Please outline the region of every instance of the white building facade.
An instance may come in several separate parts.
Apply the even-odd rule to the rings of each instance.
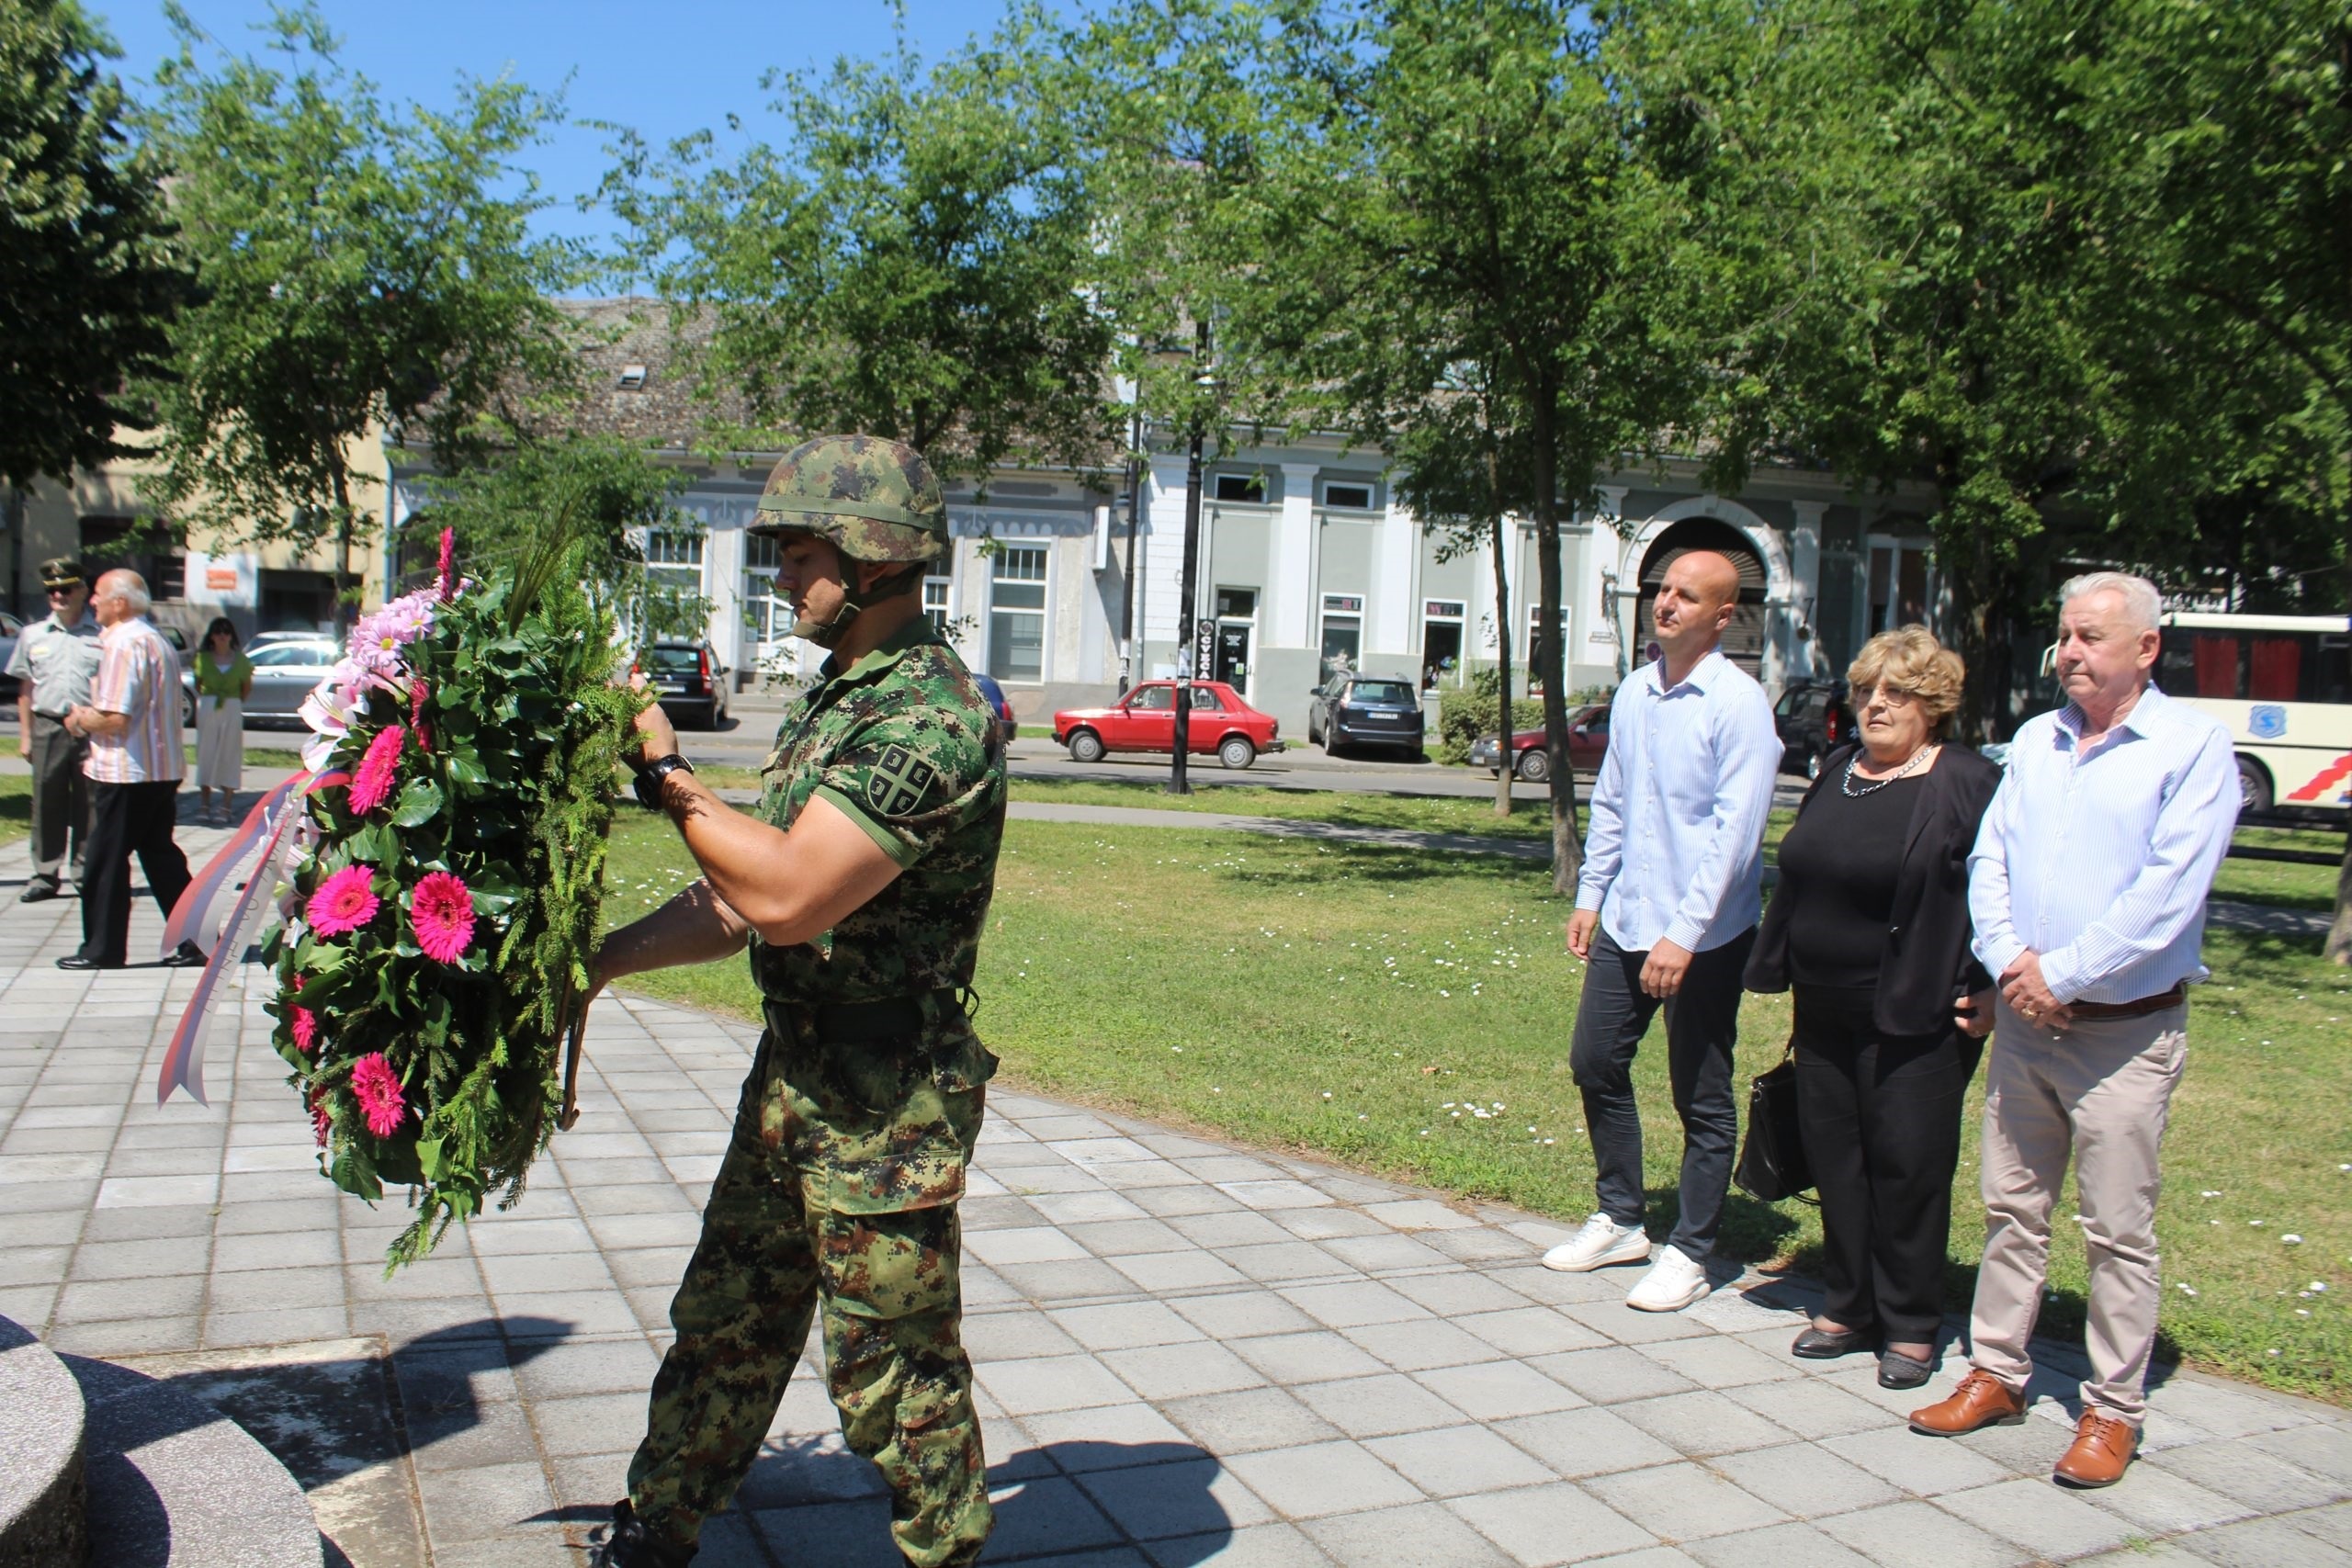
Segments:
[[[1194,615],[1204,668],[1303,736],[1309,692],[1340,667],[1411,679],[1435,696],[1461,687],[1510,635],[1516,685],[1522,687],[1538,622],[1538,558],[1533,525],[1518,521],[1504,533],[1510,626],[1498,615],[1492,536],[1464,540],[1429,528],[1398,501],[1376,455],[1295,446],[1214,454],[1204,466]],[[1825,474],[1763,470],[1739,496],[1716,495],[1667,470],[1613,477],[1561,530],[1568,688],[1610,687],[1646,654],[1642,603],[1674,555],[1690,547],[1722,549],[1742,569],[1742,604],[1726,649],[1776,694],[1792,679],[1838,674],[1870,634],[1911,621],[1935,622],[1939,590],[1923,522],[1928,497],[1853,495]],[[973,666],[998,678],[1023,718],[1043,719],[1057,707],[1100,703],[1115,694],[1127,628],[1127,506],[1078,476],[1020,470],[948,497],[953,554],[925,585],[925,603]],[[749,535],[764,471],[752,461],[741,468],[695,468],[678,502],[700,530],[646,541],[655,572],[712,602],[708,636],[740,681],[805,678],[822,656],[788,636],[790,610],[774,596],[775,546]],[[1177,662],[1187,462],[1180,451],[1153,457],[1134,532],[1133,679],[1173,674]]]

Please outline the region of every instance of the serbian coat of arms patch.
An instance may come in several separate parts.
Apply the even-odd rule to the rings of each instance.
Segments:
[[[903,818],[921,805],[937,780],[936,769],[899,744],[888,745],[868,771],[865,787],[866,803],[882,818]]]

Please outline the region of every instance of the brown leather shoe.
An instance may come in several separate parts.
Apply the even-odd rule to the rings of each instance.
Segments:
[[[2119,1482],[2135,1455],[2139,1430],[2125,1420],[2101,1416],[2087,1408],[2079,1419],[2075,1441],[2054,1467],[2053,1478],[2061,1483],[2085,1489],[2104,1487]]]
[[[1973,1432],[1991,1425],[2014,1425],[2024,1419],[2025,1403],[2020,1392],[2012,1391],[1987,1371],[1971,1371],[1949,1398],[1912,1413],[1908,1420],[1912,1430],[1924,1435],[1951,1437]]]

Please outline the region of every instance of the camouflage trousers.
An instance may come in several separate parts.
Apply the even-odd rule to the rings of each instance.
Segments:
[[[959,1224],[956,1204],[983,1115],[982,1088],[944,1089],[928,1073],[896,1075],[881,1095],[869,1063],[848,1084],[817,1055],[780,1047],[771,1030],[744,1088],[732,1137],[707,1201],[700,1240],[670,1311],[676,1337],[653,1382],[647,1434],[628,1470],[628,1494],[636,1515],[679,1547],[692,1547],[707,1517],[726,1506],[756,1457],[816,1314],[821,1309],[828,1387],[849,1447],[878,1466],[893,1495],[891,1533],[909,1563],[930,1568],[975,1561],[993,1525],[969,1361],[960,1343]]]

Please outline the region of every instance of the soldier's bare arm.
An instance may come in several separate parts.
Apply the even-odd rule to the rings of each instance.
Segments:
[[[744,947],[749,927],[706,882],[697,880],[649,916],[609,932],[599,946],[590,999],[610,981],[655,969],[716,961],[731,955]]]
[[[812,940],[873,898],[901,874],[901,868],[851,818],[820,797],[810,800],[787,833],[729,807],[687,773],[672,773],[664,783],[664,802],[709,885],[747,926],[772,945],[787,946]]]
[[[848,816],[821,798],[811,800],[787,832],[728,806],[689,772],[675,772],[662,781],[662,803],[714,892],[747,928],[773,945],[787,946],[812,940],[873,898],[900,874],[902,869]],[[635,721],[647,761],[673,755],[678,750],[674,731],[657,704],[641,711]]]

